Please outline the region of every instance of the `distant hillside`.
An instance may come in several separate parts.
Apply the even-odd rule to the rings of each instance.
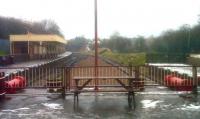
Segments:
[[[0,38],[5,39],[9,39],[9,35],[12,34],[26,34],[28,32],[39,34],[56,34],[61,36],[64,37],[60,30],[59,26],[53,21],[49,20],[45,20],[38,22],[34,22],[24,21],[19,19],[4,17],[0,17]]]

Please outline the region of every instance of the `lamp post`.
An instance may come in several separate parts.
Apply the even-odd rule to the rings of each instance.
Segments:
[[[191,49],[190,48],[190,41],[191,33],[190,29],[191,30],[189,25],[188,30],[188,52],[189,54]]]
[[[190,52],[190,39],[191,35],[190,31],[191,33],[190,29],[191,31],[190,26],[189,24],[184,24],[183,28],[184,28],[186,33],[186,37],[185,38],[187,43],[186,48],[185,50],[187,50],[184,52],[189,54]]]
[[[96,16],[98,16],[97,7],[97,0],[94,0],[94,15],[95,19],[94,17],[95,21],[95,26],[94,24],[95,28],[95,73],[94,71],[95,79],[95,91],[98,91],[98,79],[95,77],[98,77],[98,22],[97,24],[98,20],[97,21],[98,17]]]

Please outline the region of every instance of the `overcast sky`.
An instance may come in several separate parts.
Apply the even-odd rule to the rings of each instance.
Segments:
[[[100,38],[104,38],[108,37],[115,32],[119,32],[121,35],[129,37],[134,37],[138,35],[143,35],[146,37],[153,35],[157,36],[163,31],[169,29],[176,29],[182,25],[185,24],[193,25],[197,23],[198,18],[198,14],[200,14],[200,0],[98,0],[98,7],[99,13],[98,17],[99,35]],[[74,37],[83,35],[88,38],[94,38],[94,0],[1,0],[0,16],[6,16],[19,18],[32,21],[36,21],[46,19],[51,19],[55,21],[60,27],[67,40]]]

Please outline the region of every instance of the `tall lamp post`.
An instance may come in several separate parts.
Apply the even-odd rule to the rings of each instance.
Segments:
[[[189,25],[188,32],[188,52],[189,54],[191,49],[190,48],[190,41],[191,33],[190,29],[191,30]]]
[[[184,28],[186,32],[186,40],[187,44],[185,53],[188,53],[189,55],[191,48],[190,50],[190,45],[191,33],[191,29],[189,24],[184,24]],[[188,35],[187,36],[187,34],[188,34]]]
[[[98,19],[97,15],[98,17],[97,6],[97,0],[94,0],[94,9],[95,23],[95,74],[94,72],[95,78],[95,91],[98,91],[98,78],[95,77],[98,77],[98,20],[96,19]]]

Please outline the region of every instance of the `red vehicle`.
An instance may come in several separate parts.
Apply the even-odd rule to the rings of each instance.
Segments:
[[[174,89],[178,91],[192,91],[193,87],[193,83],[192,80],[187,79],[183,79],[179,77],[172,75],[169,75],[165,76],[165,80],[164,78],[165,82],[166,86],[167,86]]]
[[[16,93],[16,91],[21,89],[25,88],[26,83],[25,82],[25,78],[21,76],[15,76],[12,80],[8,81],[5,82],[6,93],[11,94]]]

